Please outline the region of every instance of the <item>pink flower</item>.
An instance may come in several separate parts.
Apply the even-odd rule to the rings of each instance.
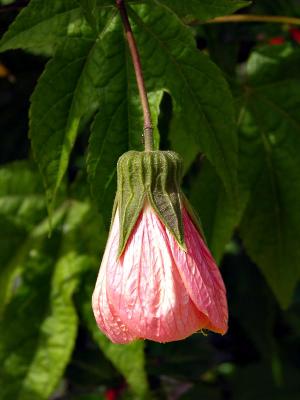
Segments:
[[[128,343],[137,339],[147,339],[159,342],[169,342],[183,339],[201,329],[208,329],[218,333],[224,334],[227,330],[228,313],[225,288],[219,270],[198,230],[187,212],[183,207],[182,214],[186,251],[181,248],[174,237],[162,222],[147,202],[140,214],[120,257],[118,257],[119,237],[120,230],[118,210],[116,211],[92,299],[93,309],[98,326],[114,343]]]

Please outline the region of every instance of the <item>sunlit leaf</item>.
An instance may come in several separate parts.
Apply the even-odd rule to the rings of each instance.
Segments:
[[[24,263],[26,268],[16,282],[15,292],[0,321],[0,380],[1,386],[0,399],[6,400],[15,399],[23,400],[27,399],[36,400],[48,399],[58,384],[65,367],[70,357],[75,341],[77,329],[77,317],[72,300],[72,296],[78,284],[80,275],[89,263],[89,257],[77,253],[74,247],[75,233],[88,208],[84,205],[74,203],[69,212],[64,222],[63,230],[54,232],[51,239],[33,242],[29,255]]]
[[[15,273],[26,256],[28,252],[28,245],[35,236],[36,241],[41,236],[45,237],[48,232],[48,221],[43,221],[46,216],[46,204],[40,177],[38,173],[34,170],[34,166],[27,162],[16,162],[7,165],[0,168],[0,222],[1,227],[0,234],[0,259],[1,263],[0,272],[0,313],[1,313],[10,294],[12,287],[12,280]],[[42,232],[41,225],[37,228],[35,228],[41,223],[45,229]]]
[[[49,0],[41,4],[41,0],[31,0],[28,6],[21,11],[15,21],[10,26],[8,30],[1,40],[0,45],[0,52],[9,49],[21,48],[38,53],[52,54],[54,50],[64,36],[76,36],[85,30],[84,18],[80,11],[79,5],[76,0]]]

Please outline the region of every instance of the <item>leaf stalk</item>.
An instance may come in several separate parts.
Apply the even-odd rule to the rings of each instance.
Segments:
[[[133,34],[124,0],[116,0],[116,5],[120,13],[123,25],[131,56],[135,72],[138,89],[142,107],[143,111],[144,123],[144,143],[145,151],[153,151],[153,131],[151,115],[149,103],[143,75],[140,57],[135,38]]]
[[[276,23],[296,25],[300,25],[300,18],[295,17],[271,15],[264,15],[242,14],[234,14],[236,15],[223,16],[201,22],[202,21],[192,21],[196,24],[202,24],[200,23],[207,24],[224,23],[253,22]]]

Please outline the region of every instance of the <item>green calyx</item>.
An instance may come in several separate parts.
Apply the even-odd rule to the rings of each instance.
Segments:
[[[180,184],[182,176],[182,160],[177,153],[170,151],[152,151],[146,152],[130,151],[125,153],[119,158],[117,166],[118,184],[114,210],[118,207],[119,213],[120,225],[119,256],[121,255],[146,201],[148,201],[151,206],[163,223],[173,235],[180,246],[185,249],[183,226],[181,208],[181,197]]]

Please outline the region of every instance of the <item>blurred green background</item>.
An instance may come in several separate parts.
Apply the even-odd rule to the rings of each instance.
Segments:
[[[211,333],[204,335],[198,333],[183,341],[165,344],[144,341],[127,346],[113,345],[98,331],[91,312],[90,300],[107,235],[107,227],[115,189],[113,185],[100,195],[106,198],[98,209],[99,198],[91,196],[85,164],[90,127],[83,124],[71,153],[67,173],[51,207],[49,221],[43,181],[32,153],[28,132],[30,97],[49,58],[44,51],[9,50],[0,54],[0,228],[0,400],[32,400],[55,399],[59,400],[134,399],[152,398],[172,400],[182,399],[227,400],[298,400],[300,393],[300,298],[299,221],[300,171],[299,166],[300,108],[300,26],[281,23],[253,22],[201,24],[190,18],[185,21],[196,40],[198,49],[206,53],[221,70],[234,95],[240,144],[241,188],[244,176],[254,174],[254,181],[265,175],[265,163],[273,162],[275,185],[280,193],[278,206],[263,190],[270,182],[264,179],[251,190],[252,202],[241,213],[230,202],[214,169],[200,151],[184,137],[184,130],[172,128],[174,105],[171,95],[165,92],[158,107],[158,124],[162,150],[171,147],[182,151],[187,163],[182,187],[201,216],[208,242],[220,266],[227,289],[230,315],[228,332],[224,337]],[[288,16],[300,18],[300,3],[295,0],[258,0],[237,12],[243,14]],[[249,140],[256,117],[266,135],[272,131],[282,152],[277,157],[261,155],[259,139]],[[3,34],[27,1],[0,1],[0,29]],[[282,218],[279,242],[283,244],[283,260],[277,261],[276,220],[277,213]],[[245,117],[241,116],[243,96],[254,96]],[[273,98],[277,108],[268,104]],[[263,92],[268,100],[261,100]],[[250,77],[245,72],[247,63]]]

